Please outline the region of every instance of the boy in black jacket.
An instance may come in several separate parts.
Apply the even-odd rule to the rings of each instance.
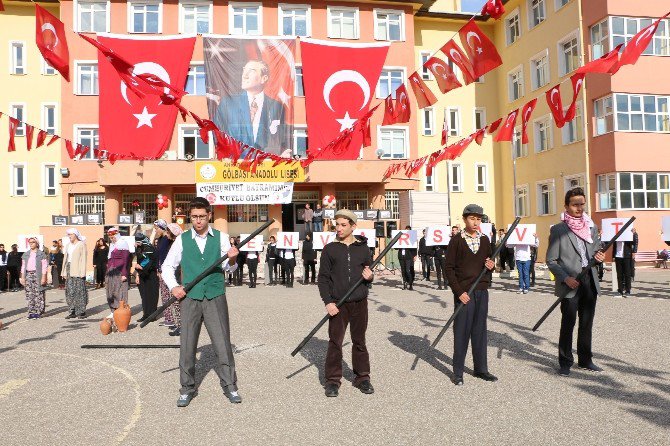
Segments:
[[[353,212],[345,209],[335,213],[337,240],[326,245],[322,251],[318,279],[319,292],[330,318],[329,323],[329,342],[325,365],[325,376],[326,380],[325,393],[328,397],[337,397],[342,375],[342,345],[347,326],[351,322],[352,356],[352,367],[355,374],[354,384],[363,394],[372,394],[374,390],[370,382],[370,365],[365,340],[368,318],[367,299],[369,286],[373,280],[373,274],[369,267],[373,261],[365,237],[353,235],[357,219]],[[338,309],[336,304],[362,275],[366,283],[358,287],[343,305]]]
[[[464,229],[452,237],[447,248],[446,263],[446,272],[448,283],[454,294],[455,307],[459,304],[466,305],[453,322],[454,338],[454,353],[453,357],[454,377],[454,384],[463,386],[463,373],[468,344],[471,338],[474,367],[474,376],[489,381],[497,381],[496,377],[488,372],[487,359],[487,333],[488,291],[491,281],[491,271],[496,266],[491,259],[492,249],[488,237],[480,232],[481,217],[484,215],[482,207],[470,203],[463,211]],[[471,295],[467,292],[481,271],[484,265],[489,271],[482,278]]]

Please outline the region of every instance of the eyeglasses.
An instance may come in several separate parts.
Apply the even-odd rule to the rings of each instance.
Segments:
[[[190,215],[190,219],[193,221],[196,221],[201,220],[205,221],[209,219],[209,215]]]

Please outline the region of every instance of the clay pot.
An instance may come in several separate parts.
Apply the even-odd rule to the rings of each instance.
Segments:
[[[132,316],[130,307],[125,301],[121,301],[119,308],[116,309],[113,314],[114,322],[119,332],[126,332],[127,330]]]
[[[103,335],[108,335],[112,330],[112,323],[109,318],[103,318],[100,322],[100,330]]]

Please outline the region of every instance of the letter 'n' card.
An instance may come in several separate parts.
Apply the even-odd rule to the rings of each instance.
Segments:
[[[299,232],[277,232],[277,249],[299,249]]]

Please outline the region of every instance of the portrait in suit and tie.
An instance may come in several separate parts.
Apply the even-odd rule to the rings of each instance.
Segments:
[[[271,75],[268,64],[260,60],[249,60],[243,67],[239,93],[222,97],[218,105],[214,119],[215,124],[222,130],[234,138],[250,146],[282,156],[282,149],[290,148],[290,136],[286,124],[284,105],[266,94],[265,89]]]

